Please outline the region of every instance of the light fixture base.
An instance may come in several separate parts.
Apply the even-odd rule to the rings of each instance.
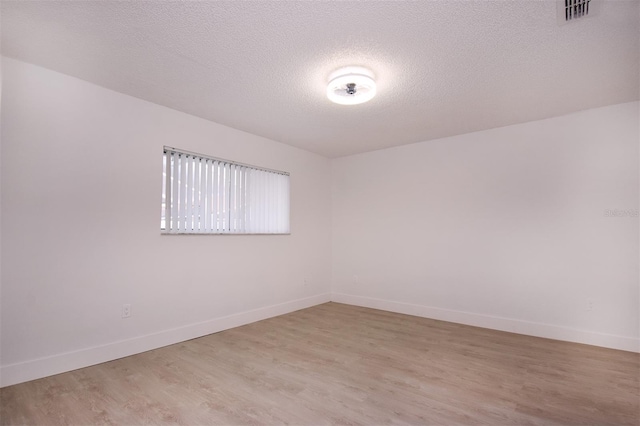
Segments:
[[[373,73],[368,69],[361,67],[347,67],[334,71],[329,77],[329,82],[327,88],[327,97],[335,103],[343,105],[354,105],[363,103],[372,99],[376,93],[376,85]]]

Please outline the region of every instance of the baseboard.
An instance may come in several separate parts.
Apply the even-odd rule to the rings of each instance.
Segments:
[[[592,345],[640,353],[640,339],[593,332],[545,324],[459,311],[338,293],[323,294],[248,311],[133,338],[43,358],[21,362],[0,367],[0,388],[81,368],[136,354],[266,319],[331,301],[474,326],[540,337]]]
[[[335,302],[359,306],[439,320],[533,336],[585,344],[633,352],[640,352],[640,339],[636,338],[599,333],[553,325],[485,315],[426,306],[338,293],[332,293],[331,300]]]
[[[3,387],[78,369],[132,355],[240,326],[310,307],[331,301],[328,293],[243,312],[198,323],[188,325],[138,337],[114,342],[108,344],[17,363],[0,367],[0,387]]]

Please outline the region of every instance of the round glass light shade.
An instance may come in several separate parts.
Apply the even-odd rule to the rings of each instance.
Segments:
[[[327,97],[332,101],[338,104],[345,105],[352,105],[364,103],[372,99],[376,93],[376,86],[372,72],[364,68],[358,67],[348,67],[337,70],[330,75],[327,90]]]

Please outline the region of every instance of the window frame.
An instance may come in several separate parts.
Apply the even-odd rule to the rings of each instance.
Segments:
[[[167,146],[163,146],[163,178],[161,206],[161,235],[291,235],[290,211],[291,207],[291,198],[290,173],[283,171],[262,167]],[[200,212],[204,189],[197,187],[203,169],[202,160],[206,163],[210,162],[212,169],[206,169],[215,172],[220,179],[220,185],[217,190],[212,187],[211,200],[204,202],[212,202],[214,196],[223,203],[216,204],[216,213],[211,212],[211,227],[208,231],[204,224],[210,218],[202,218],[205,214]],[[280,228],[272,231],[265,230],[261,232],[247,231],[238,228],[238,221],[256,227],[247,217],[253,211],[261,211],[263,216],[272,218],[274,212],[265,207],[270,202],[276,213],[285,215],[270,224]],[[255,182],[270,185],[270,191],[276,183],[277,193],[263,194],[260,205],[256,199],[259,195],[249,198],[248,190],[251,187],[248,182],[249,173],[262,176]],[[198,163],[198,177],[188,175],[185,182],[180,181],[186,177],[182,172],[182,167],[188,167],[189,158],[192,158],[192,164]],[[180,159],[181,168],[177,183],[173,182],[175,161],[169,166],[166,161],[174,156],[185,157]],[[173,192],[174,188],[179,188],[180,198],[185,188],[187,195],[187,206],[183,206],[184,198],[175,200],[181,207],[172,208]],[[178,224],[184,220],[184,227],[193,229],[182,229],[179,224],[176,231],[171,227],[177,220]],[[246,188],[247,192],[237,201],[233,198]],[[268,201],[268,195],[275,196],[276,201]],[[193,191],[193,198],[189,198],[188,193]],[[230,200],[234,200],[233,206],[228,204]],[[198,202],[198,210],[193,209]],[[210,196],[208,192],[204,199]],[[261,216],[260,220],[267,221]],[[250,203],[254,203],[253,209]],[[167,199],[167,194],[171,200]],[[282,181],[283,176],[286,180]],[[190,182],[191,177],[194,181]]]

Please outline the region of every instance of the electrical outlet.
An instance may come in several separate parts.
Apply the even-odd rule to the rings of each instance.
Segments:
[[[305,278],[303,282],[303,286],[306,287],[308,286],[309,280],[308,278]]]
[[[359,276],[357,275],[353,275],[352,280],[354,284],[358,284],[359,282]]]
[[[589,299],[588,299],[586,303],[586,311],[593,311],[594,305],[594,304],[593,300]]]
[[[124,304],[122,308],[122,318],[129,318],[131,315],[131,305],[129,304]]]

